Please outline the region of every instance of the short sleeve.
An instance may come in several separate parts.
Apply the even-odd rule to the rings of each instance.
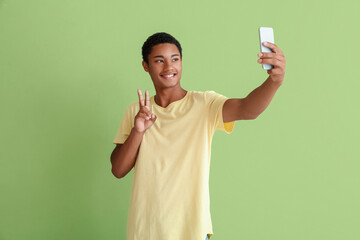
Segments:
[[[228,98],[224,96],[213,91],[209,91],[205,92],[206,103],[208,107],[209,119],[210,127],[213,133],[216,130],[221,130],[229,134],[232,132],[235,124],[235,121],[224,123],[223,120],[223,116],[222,111],[224,103],[228,100]]]
[[[130,134],[132,127],[133,129],[134,121],[134,116],[135,118],[134,111],[135,113],[134,104],[136,103],[131,103],[127,108],[124,114],[117,132],[114,140],[113,141],[114,144],[123,144],[126,140]]]

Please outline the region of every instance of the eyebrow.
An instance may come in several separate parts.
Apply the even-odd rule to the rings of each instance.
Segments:
[[[158,55],[156,56],[152,57],[154,58],[158,58],[156,57],[164,58],[164,56],[162,55]],[[180,55],[178,54],[175,54],[171,55],[171,57],[178,56]]]

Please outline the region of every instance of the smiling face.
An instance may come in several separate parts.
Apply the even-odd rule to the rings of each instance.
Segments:
[[[151,52],[148,56],[148,65],[144,60],[142,63],[145,71],[149,73],[156,89],[173,88],[180,87],[180,81],[182,70],[182,60],[180,56],[180,53],[176,45],[168,43],[162,43],[156,45],[152,47]]]

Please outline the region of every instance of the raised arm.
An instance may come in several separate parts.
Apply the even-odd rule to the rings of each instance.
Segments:
[[[149,94],[147,90],[145,93],[145,102],[142,95],[141,90],[138,90],[140,108],[139,111],[135,117],[134,126],[124,144],[118,144],[113,151],[110,158],[112,165],[112,172],[115,177],[120,178],[126,176],[131,170],[135,164],[139,148],[145,131],[151,127],[155,121],[157,117],[150,112],[150,103]]]
[[[264,43],[264,45],[272,49],[273,53],[259,53],[258,56],[260,58],[258,61],[259,64],[269,64],[274,65],[274,68],[266,72],[270,75],[262,85],[255,89],[245,98],[235,98],[229,99],[224,103],[223,110],[223,118],[224,122],[229,122],[237,120],[244,120],[255,119],[267,108],[274,96],[279,87],[282,85],[284,79],[285,69],[286,60],[284,54],[275,44],[269,43]]]

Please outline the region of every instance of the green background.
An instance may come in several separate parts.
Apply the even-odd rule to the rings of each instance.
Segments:
[[[243,98],[266,80],[267,74],[257,62],[259,50],[258,26],[274,27],[275,42],[285,53],[287,64],[284,82],[266,111],[255,120],[237,121],[233,133],[216,132],[213,141],[210,181],[211,207],[214,235],[212,239],[283,240],[353,240],[360,239],[359,115],[359,22],[360,2],[355,0],[333,1],[173,1],[65,0],[61,1],[39,0],[0,0],[0,148],[0,240],[41,239],[125,239],[128,208],[133,171],[121,180],[111,174],[110,154],[115,146],[112,142],[126,107],[131,102],[137,100],[137,88],[150,90],[150,96],[155,94],[150,77],[141,67],[141,46],[148,36],[159,31],[169,32],[179,40],[183,48],[183,66],[182,87],[188,90],[213,90],[230,98]]]

